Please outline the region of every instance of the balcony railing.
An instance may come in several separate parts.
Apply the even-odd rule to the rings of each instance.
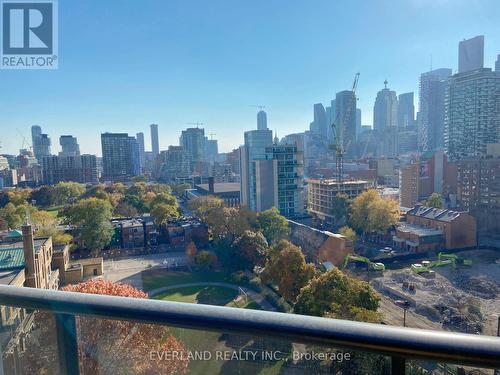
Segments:
[[[344,349],[369,353],[385,358],[390,372],[394,374],[404,374],[409,364],[419,360],[492,369],[500,367],[500,338],[494,337],[415,329],[290,314],[205,305],[76,293],[7,286],[0,286],[0,304],[33,310],[47,311],[54,315],[55,323],[55,334],[61,374],[81,374],[81,367],[79,357],[79,328],[78,319],[86,316],[128,322],[162,325],[190,330],[212,331],[235,335],[251,336],[267,340],[279,340],[316,347]]]

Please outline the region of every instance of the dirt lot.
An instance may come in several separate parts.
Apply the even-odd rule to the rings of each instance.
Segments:
[[[423,326],[427,320],[428,325],[448,330],[471,333],[480,333],[488,335],[496,335],[498,318],[500,311],[500,253],[492,250],[475,250],[458,253],[457,255],[472,260],[473,264],[469,267],[459,266],[454,270],[452,266],[434,267],[435,278],[429,278],[412,273],[409,268],[386,271],[383,276],[371,278],[371,283],[379,292],[393,300],[404,299],[410,301],[409,317],[414,316],[415,325],[408,319],[408,326]],[[385,297],[381,307],[382,312],[389,311],[386,305],[391,301]],[[403,280],[415,286],[414,292],[403,287]],[[399,324],[391,321],[392,316],[387,316],[390,324]]]

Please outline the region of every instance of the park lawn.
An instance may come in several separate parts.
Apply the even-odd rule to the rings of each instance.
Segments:
[[[189,283],[200,282],[228,282],[229,278],[226,274],[219,272],[201,271],[195,272],[156,270],[147,270],[142,273],[143,286],[143,290],[147,291],[166,286]]]
[[[205,304],[213,305],[224,306],[233,301],[238,294],[238,291],[230,288],[215,286],[195,286],[191,287],[183,287],[162,293],[153,297],[153,299],[181,302]]]
[[[46,210],[52,217],[56,218],[58,217],[59,211],[63,206],[53,206],[55,207],[51,207]]]

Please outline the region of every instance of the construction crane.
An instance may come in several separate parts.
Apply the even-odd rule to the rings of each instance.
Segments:
[[[16,130],[21,137],[23,141],[21,148],[24,149],[26,148],[25,145],[29,151],[32,151],[32,146],[28,141],[26,137],[24,135],[20,130],[16,128]]]
[[[213,136],[218,135],[214,133],[209,133],[210,139],[213,140]]]
[[[355,102],[350,106],[350,110],[344,112],[342,122],[339,123],[340,117],[340,110],[337,114],[336,118],[331,125],[332,132],[334,137],[334,144],[330,145],[330,149],[334,151],[335,155],[336,163],[336,167],[337,181],[339,185],[343,182],[343,162],[344,154],[346,150],[351,144],[344,145],[343,135],[344,135],[346,125],[349,119],[348,115],[351,115],[351,112],[355,112],[356,104],[356,91],[360,74],[358,71],[355,76],[352,87],[351,92],[353,93],[352,97]]]
[[[199,127],[204,125],[204,123],[202,122],[195,122],[191,123],[185,123],[188,125],[196,125],[197,128],[199,128]]]

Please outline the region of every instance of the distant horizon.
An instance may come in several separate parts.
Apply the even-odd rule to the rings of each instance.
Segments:
[[[373,106],[377,92],[383,88],[385,79],[397,95],[413,91],[417,112],[419,75],[432,69],[449,68],[458,71],[458,42],[479,35],[485,35],[485,67],[493,69],[500,47],[498,24],[500,10],[496,1],[409,0],[395,4],[389,0],[367,3],[362,1],[338,2],[323,0],[314,3],[277,1],[271,4],[263,0],[236,6],[225,1],[197,2],[145,0],[139,4],[125,3],[118,5],[91,0],[84,2],[59,2],[59,69],[51,71],[0,70],[0,130],[1,154],[17,154],[23,143],[23,135],[31,144],[31,126],[38,124],[51,139],[51,153],[58,154],[60,135],[71,135],[77,138],[82,154],[101,155],[100,134],[105,132],[144,133],[146,150],[151,151],[150,124],[159,124],[160,151],[176,144],[182,130],[194,126],[188,123],[202,122],[207,138],[212,132],[218,141],[219,152],[228,152],[242,144],[244,131],[257,129],[257,106],[263,105],[268,116],[268,127],[280,137],[308,130],[313,117],[313,104],[320,103],[327,107],[337,92],[351,88],[355,73],[359,72],[358,106],[362,111],[362,125],[373,125]]]

